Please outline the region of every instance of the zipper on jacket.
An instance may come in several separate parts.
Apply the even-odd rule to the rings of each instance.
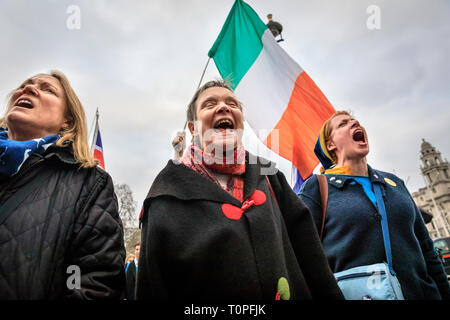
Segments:
[[[340,276],[336,278],[337,281],[354,278],[370,276],[376,275],[384,275],[385,273],[384,269],[379,271],[365,272],[356,273],[345,275]]]

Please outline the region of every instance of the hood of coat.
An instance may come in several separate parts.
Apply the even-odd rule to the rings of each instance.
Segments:
[[[150,201],[155,198],[165,196],[174,197],[181,200],[207,200],[222,203],[228,203],[241,207],[241,203],[218,185],[199,174],[181,163],[176,163],[172,160],[169,160],[166,166],[158,175],[155,179],[144,202],[144,210],[146,210]],[[248,198],[256,189],[259,184],[265,177],[263,168],[275,168],[275,164],[263,158],[257,157],[246,152],[246,171],[244,175],[244,199]]]

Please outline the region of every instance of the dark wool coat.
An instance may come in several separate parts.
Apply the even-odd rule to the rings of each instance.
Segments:
[[[266,201],[259,205],[253,205],[237,220],[227,218],[222,211],[222,204],[230,204],[241,208],[241,203],[219,186],[182,164],[176,164],[171,160],[156,178],[144,203],[141,249],[137,281],[137,299],[168,299],[201,300],[240,299],[273,300],[280,289],[281,298],[300,299],[343,299],[323,252],[310,213],[292,190],[281,172],[268,176],[280,206],[271,195],[265,176],[261,172],[262,164],[248,164],[248,153],[244,179],[244,200],[258,189],[266,195]],[[283,285],[282,276],[287,280],[288,285]]]
[[[130,262],[129,261],[128,268],[125,264],[126,270],[126,287],[124,293],[124,298],[127,300],[135,300],[136,279],[136,265],[134,260]]]
[[[441,262],[435,250],[421,214],[402,180],[395,175],[372,169],[369,165],[369,177],[372,183],[381,184],[388,221],[392,255],[393,267],[397,274],[405,299],[441,299],[450,299],[450,288]],[[353,178],[340,175],[327,174],[329,189],[327,212],[323,237],[323,246],[333,272],[339,272],[353,267],[378,263],[386,261],[380,218],[376,207],[366,195],[361,185],[357,183],[351,184]],[[322,209],[317,177],[314,175],[304,183],[299,195],[312,213],[317,229],[320,230],[322,218]]]
[[[72,154],[70,147],[61,148],[51,145],[44,155],[33,155],[27,160],[18,173],[11,178],[0,183],[0,203],[3,204],[13,193],[18,192],[35,177],[41,174],[44,166],[50,167],[52,172],[49,178],[23,201],[0,226],[0,299],[48,299],[75,298],[80,299],[119,298],[125,284],[125,277],[123,264],[125,257],[122,224],[118,214],[118,207],[111,178],[106,172],[98,168],[80,169]],[[80,289],[69,289],[66,282],[71,287],[77,284],[74,278],[77,272],[68,266],[78,266],[80,273]]]

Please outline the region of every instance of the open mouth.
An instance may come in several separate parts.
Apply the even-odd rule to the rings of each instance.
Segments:
[[[363,130],[359,129],[357,129],[353,134],[353,140],[358,143],[365,144],[367,143]]]
[[[19,99],[17,103],[14,105],[21,107],[31,109],[33,108],[33,105],[31,101],[27,99]]]
[[[214,124],[213,128],[216,130],[224,131],[225,130],[232,130],[234,129],[234,125],[232,121],[228,119],[221,119]]]

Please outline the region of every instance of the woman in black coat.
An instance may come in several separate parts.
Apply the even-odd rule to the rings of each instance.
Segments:
[[[38,74],[28,79],[11,94],[4,119],[0,119],[0,246],[2,258],[0,262],[0,299],[90,299],[119,298],[125,283],[123,264],[125,254],[122,225],[111,178],[107,173],[98,167],[88,148],[85,116],[82,106],[66,77],[60,71],[49,74]]]
[[[294,299],[343,299],[323,252],[310,213],[292,190],[281,172],[273,172],[271,164],[246,152],[241,143],[243,119],[241,106],[230,87],[223,81],[211,81],[202,86],[196,93],[188,108],[188,124],[194,141],[179,162],[170,161],[155,179],[145,201],[141,221],[143,226],[137,283],[137,299],[175,299],[230,300],[251,299],[255,300]]]

